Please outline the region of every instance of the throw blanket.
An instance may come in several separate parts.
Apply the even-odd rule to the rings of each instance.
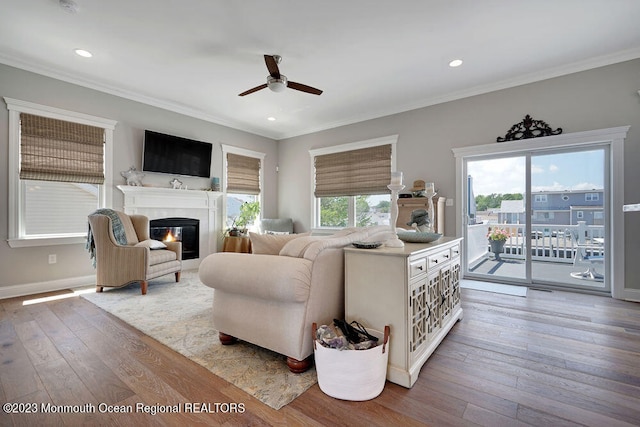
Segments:
[[[112,230],[117,243],[123,245],[127,245],[127,240],[125,230],[117,211],[110,209],[98,209],[90,215],[103,215],[108,216],[111,220]],[[87,238],[86,249],[89,251],[93,266],[96,267],[96,261],[95,244],[90,226],[89,226]]]

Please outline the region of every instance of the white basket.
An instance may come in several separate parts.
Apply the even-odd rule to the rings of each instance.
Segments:
[[[376,347],[365,350],[339,350],[322,346],[316,339],[314,343],[314,351],[316,368],[319,387],[325,394],[338,399],[354,401],[361,401],[373,399],[381,393],[385,385],[389,350],[389,326],[385,326],[385,333],[369,329],[368,332],[379,338],[379,343]],[[313,327],[314,338],[316,333],[316,325],[314,322]]]

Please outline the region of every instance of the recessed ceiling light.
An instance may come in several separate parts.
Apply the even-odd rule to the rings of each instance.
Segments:
[[[275,121],[276,119],[275,117],[271,116],[266,119],[269,121]]]
[[[462,65],[463,61],[459,59],[455,59],[457,60],[452,60],[449,64],[450,67],[457,67],[461,65]]]
[[[59,0],[59,4],[61,8],[67,12],[73,14],[77,13],[78,9],[78,5],[72,0]]]
[[[78,55],[87,58],[89,58],[93,56],[92,53],[86,50],[80,49],[75,49],[74,53],[75,52]]]

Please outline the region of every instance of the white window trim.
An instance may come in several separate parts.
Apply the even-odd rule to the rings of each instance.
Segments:
[[[267,154],[260,152],[247,149],[224,144],[221,145],[223,157],[221,190],[223,194],[222,224],[224,224],[227,216],[227,191],[226,187],[227,175],[227,153],[230,153],[260,159],[260,168],[259,172],[260,188],[259,200],[260,206],[260,214],[258,215],[258,219],[262,218],[264,203],[264,168],[265,166],[264,161]]]
[[[349,143],[333,146],[309,150],[310,158],[310,172],[311,177],[310,182],[311,206],[311,216],[312,232],[324,233],[337,231],[341,228],[327,227],[318,227],[319,211],[319,205],[314,194],[315,188],[314,159],[317,156],[361,149],[384,145],[391,145],[391,171],[396,171],[396,149],[398,134],[378,138]],[[355,214],[355,206],[351,202],[349,209]]]
[[[70,244],[85,243],[87,234],[79,235],[72,235],[50,236],[44,238],[36,237],[26,238],[21,231],[22,223],[20,217],[23,200],[20,189],[19,169],[20,163],[19,143],[20,133],[19,113],[25,113],[92,126],[103,128],[105,132],[105,147],[104,154],[105,180],[102,186],[99,201],[101,207],[112,206],[113,132],[117,121],[62,109],[4,97],[9,113],[9,123],[8,192],[8,245],[13,248]]]
[[[534,202],[541,203],[545,203],[548,201],[547,198],[547,194],[538,194],[534,195]]]

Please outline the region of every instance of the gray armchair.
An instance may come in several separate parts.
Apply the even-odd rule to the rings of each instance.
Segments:
[[[293,233],[294,231],[292,218],[276,219],[265,219],[260,220],[258,225],[259,231],[262,234],[271,232],[280,233]]]

